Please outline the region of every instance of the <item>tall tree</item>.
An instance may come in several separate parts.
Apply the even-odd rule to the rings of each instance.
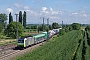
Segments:
[[[9,25],[12,21],[13,23],[13,18],[10,11],[9,18]]]
[[[22,25],[22,11],[20,11],[19,14],[19,21]]]
[[[23,25],[25,29],[26,27],[26,12],[24,10],[23,19]]]
[[[53,23],[52,24],[52,28],[55,29],[59,28],[59,24],[55,22]]]
[[[81,26],[82,25],[78,23],[74,23],[72,24],[71,25],[73,30],[80,30]]]
[[[3,28],[5,28],[6,24],[7,16],[6,14],[0,14],[0,23],[1,23]]]

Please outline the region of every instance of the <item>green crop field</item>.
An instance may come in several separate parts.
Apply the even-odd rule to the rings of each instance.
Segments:
[[[31,52],[29,52],[23,55],[16,58],[15,60],[89,60],[90,58],[90,47],[88,41],[89,38],[88,37],[90,33],[89,32],[81,31],[75,30],[77,31],[74,30],[72,31],[71,31],[62,36],[58,37],[48,41],[43,45],[40,47],[39,47]]]
[[[86,32],[85,41],[85,60],[90,60],[90,31],[88,31]]]

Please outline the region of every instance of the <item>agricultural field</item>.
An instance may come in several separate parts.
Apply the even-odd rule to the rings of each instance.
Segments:
[[[62,36],[58,37],[55,38],[46,42],[45,44],[31,52],[25,54],[16,58],[15,60],[89,60],[90,58],[89,59],[90,55],[90,45],[88,45],[87,37],[87,33],[83,31],[74,30],[70,32],[69,32]]]
[[[40,31],[38,33],[37,29],[25,29],[23,34],[21,34],[26,36],[31,34],[31,35],[35,34],[33,35],[38,34],[42,33],[42,31]]]
[[[86,33],[85,40],[85,44],[84,42],[85,46],[84,44],[85,54],[85,60],[89,60],[90,58],[90,31],[87,31]]]

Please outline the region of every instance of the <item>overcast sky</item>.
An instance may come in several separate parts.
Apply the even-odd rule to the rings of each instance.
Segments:
[[[18,11],[23,11],[21,12],[26,11],[27,13],[27,23],[42,23],[42,17],[45,17],[45,22],[46,24],[46,19],[49,18],[50,22],[50,23],[57,22],[61,24],[63,20],[64,22],[64,24],[68,24],[68,23],[70,24],[75,22],[80,23],[84,24],[83,23],[87,24],[86,23],[90,24],[90,0],[0,0],[0,13],[6,13],[8,15],[11,11],[12,13],[14,21],[15,19],[16,21],[15,16],[14,14],[20,12]]]

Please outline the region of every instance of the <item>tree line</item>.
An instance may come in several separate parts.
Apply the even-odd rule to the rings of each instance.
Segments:
[[[68,32],[74,30],[80,30],[81,28],[81,24],[79,23],[73,23],[69,25],[65,25],[61,26],[64,28],[60,30],[59,34],[60,36],[63,35]]]
[[[1,12],[0,17],[0,34],[2,35],[3,34],[5,36],[12,38],[16,38],[16,31],[17,33],[16,23],[13,19],[12,13],[10,11],[9,16],[9,24],[7,26],[7,15],[6,14],[2,14]],[[24,11],[23,15],[21,10],[19,13],[19,21],[17,22],[18,30],[18,37],[20,37],[22,35],[23,31],[26,27],[26,12]]]
[[[6,27],[7,23],[6,20],[7,22],[7,15],[6,14],[2,14],[1,12],[0,17],[0,34],[5,27]]]
[[[19,22],[17,23],[18,25],[18,30],[19,34],[18,32],[19,35],[17,36],[21,36],[24,31],[24,29],[37,29],[37,31],[46,31],[59,28],[62,27],[57,23],[55,22],[51,24],[53,25],[44,25],[46,24],[42,25],[44,24],[37,26],[37,25],[29,27],[26,27],[26,12],[24,11],[23,15],[21,10],[19,13]],[[16,30],[17,32],[16,26],[16,22],[13,21],[13,17],[10,11],[9,16],[9,23],[7,26],[7,15],[5,14],[0,14],[0,34],[3,30],[4,35],[12,38],[16,38]],[[70,31],[75,30],[80,30],[81,28],[81,24],[79,23],[72,23],[74,24],[66,25],[63,24],[62,28],[64,29],[60,30],[59,34],[62,35]],[[84,29],[86,30],[90,30],[90,26],[88,26]]]
[[[26,12],[24,11],[23,15],[21,10],[19,13],[19,21],[24,27],[25,29],[26,27]],[[12,21],[13,23],[13,17],[10,11],[9,16],[9,25]]]
[[[54,22],[50,25],[44,24],[36,24],[38,25],[35,24],[31,25],[27,25],[26,29],[35,29],[39,31],[45,31],[55,29],[62,27],[56,22]]]

